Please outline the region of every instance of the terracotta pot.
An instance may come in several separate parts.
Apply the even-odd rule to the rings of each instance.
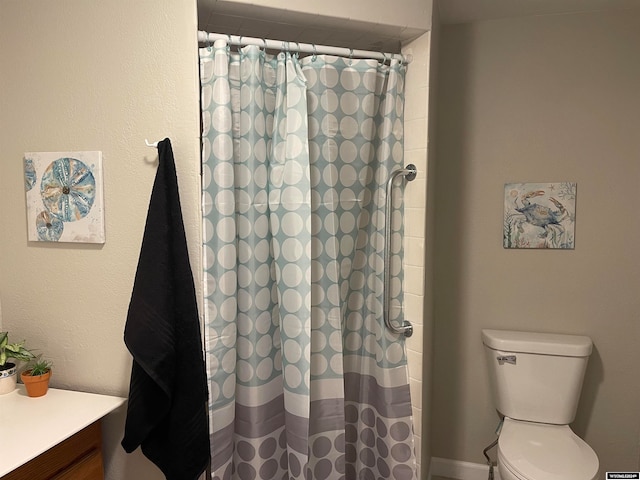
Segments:
[[[42,396],[46,394],[48,390],[49,382],[52,372],[50,369],[47,373],[37,376],[30,376],[30,370],[21,373],[21,379],[25,386],[29,397],[38,397]]]
[[[15,390],[17,381],[17,368],[15,364],[7,362],[2,370],[0,370],[0,395],[9,393]]]

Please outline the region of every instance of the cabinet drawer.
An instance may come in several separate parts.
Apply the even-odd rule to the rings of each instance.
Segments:
[[[72,465],[63,472],[55,476],[50,480],[103,480],[104,476],[102,457],[100,451],[94,450]]]
[[[84,429],[13,471],[4,476],[1,480],[50,480],[54,478],[68,479],[72,477],[56,477],[56,475],[64,474],[73,464],[82,462],[93,454],[98,454],[100,465],[100,476],[86,477],[73,477],[74,479],[103,479],[101,451],[101,435],[100,422],[96,421]],[[95,464],[91,463],[91,467],[95,469]],[[92,463],[96,461],[88,459]]]

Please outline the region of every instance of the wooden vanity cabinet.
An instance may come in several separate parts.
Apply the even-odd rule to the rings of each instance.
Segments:
[[[55,446],[3,477],[2,480],[104,480],[104,473],[101,446],[101,432],[100,421],[98,420],[72,436]]]
[[[50,388],[45,396],[34,398],[29,398],[23,385],[19,384],[15,390],[0,396],[0,480],[104,480],[101,429],[101,419],[126,404],[126,398],[76,391]]]

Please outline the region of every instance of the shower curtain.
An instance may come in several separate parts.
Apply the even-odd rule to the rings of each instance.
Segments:
[[[402,166],[403,148],[404,66],[395,60],[388,66],[374,61],[315,55],[302,58],[285,51],[273,56],[252,45],[233,51],[221,40],[200,50],[202,120],[205,334],[210,401],[211,469],[212,479],[414,479],[416,468],[404,338],[386,331],[382,317],[385,220],[393,226],[391,321],[402,322],[402,196],[398,193],[392,219],[384,219],[385,183],[391,171]]]

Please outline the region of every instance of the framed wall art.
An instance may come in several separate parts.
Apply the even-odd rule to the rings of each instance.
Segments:
[[[504,186],[504,219],[503,242],[504,248],[527,249],[573,249],[575,242],[575,209],[577,184],[569,182],[559,183],[509,183]]]
[[[28,152],[24,154],[24,173],[26,196],[28,240],[36,242],[62,242],[105,243],[102,164],[102,154],[99,150],[85,152]]]

